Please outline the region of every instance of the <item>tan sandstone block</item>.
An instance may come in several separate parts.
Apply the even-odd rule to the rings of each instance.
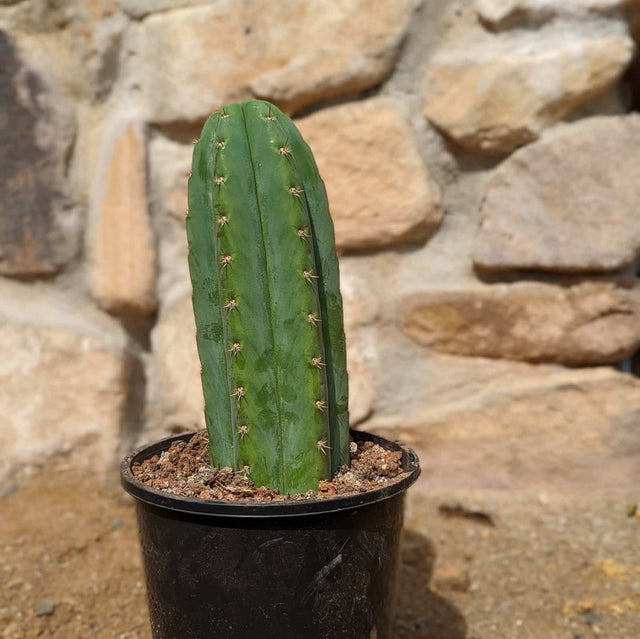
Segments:
[[[0,286],[3,303],[0,312],[0,412],[0,449],[4,452],[0,461],[0,477],[30,465],[46,465],[57,455],[64,454],[70,463],[99,470],[113,466],[116,462],[125,412],[130,361],[121,329],[96,310],[36,285],[8,285],[3,282]]]
[[[567,288],[539,283],[524,283],[480,287],[465,290],[424,293],[408,297],[404,302],[401,313],[405,332],[419,343],[437,351],[460,355],[581,365],[614,363],[632,355],[640,346],[640,290],[626,290],[605,282],[588,282]]]
[[[535,269],[566,272],[613,271],[631,264],[640,253],[640,217],[637,210],[640,197],[640,165],[637,160],[640,143],[640,115],[632,114],[627,116],[593,117],[553,128],[539,141],[517,151],[495,170],[488,181],[480,212],[481,223],[473,255],[475,266],[490,270]]]
[[[366,428],[397,438],[416,448],[421,457],[423,476],[432,490],[469,497],[481,491],[484,496],[494,491],[506,495],[516,491],[524,495],[591,496],[605,495],[622,500],[635,499],[640,478],[640,432],[637,427],[640,410],[640,380],[607,367],[566,370],[544,365],[507,365],[493,393],[479,392],[477,377],[474,385],[478,396],[474,406],[461,394],[460,402],[446,414],[429,418],[427,406],[403,417],[383,417],[365,424]]]
[[[271,100],[290,113],[310,103],[370,88],[385,79],[392,71],[413,10],[417,5],[416,0],[380,0],[374,4],[363,0],[338,0],[328,3],[303,0],[292,5],[288,0],[274,0],[267,4],[237,0],[222,0],[208,6],[188,8],[149,16],[140,24],[140,77],[150,119],[157,122],[201,119],[225,103],[256,95]]]
[[[432,183],[414,141],[411,128],[397,111],[392,100],[376,98],[360,102],[325,109],[296,122],[312,149],[326,186],[339,249],[353,250],[377,248],[405,242],[422,242],[434,231],[442,220],[443,212],[438,188]]]
[[[105,135],[106,148],[103,166],[98,169],[98,175],[94,187],[94,229],[92,245],[91,280],[93,293],[101,306],[110,312],[118,314],[150,314],[156,309],[155,284],[155,245],[148,211],[145,144],[141,128],[130,122],[118,129],[116,135],[112,139],[113,129],[109,129]]]
[[[434,56],[427,69],[424,84],[424,115],[449,138],[471,152],[494,154],[508,153],[517,147],[537,139],[544,129],[607,90],[622,75],[633,55],[634,47],[625,25],[621,24],[600,32],[566,32],[556,29],[504,39],[494,39],[458,48],[445,48]]]

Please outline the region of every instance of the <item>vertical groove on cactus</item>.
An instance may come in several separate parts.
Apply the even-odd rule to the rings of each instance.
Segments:
[[[346,361],[337,258],[325,191],[312,155],[293,123],[272,105],[261,101],[228,105],[210,117],[194,150],[192,174],[189,183],[189,210],[187,228],[194,309],[212,463],[248,472],[257,485],[268,485],[286,493],[298,493],[317,488],[319,479],[328,479],[348,458],[348,427]]]
[[[262,205],[256,173],[256,165],[251,146],[249,146],[250,165],[253,173],[253,179],[258,216],[260,224],[260,231],[262,238],[266,238],[265,218],[266,212],[262,209]],[[274,331],[273,302],[270,288],[271,284],[268,277],[265,281],[263,291],[268,312],[270,316],[268,326],[272,343],[276,345],[276,336]],[[282,415],[283,409],[281,392],[280,367],[276,366],[274,370],[274,391],[273,400],[277,405],[277,414]],[[277,467],[278,476],[276,480],[279,486],[288,486],[286,465],[283,460]],[[285,435],[282,421],[279,419],[276,434],[279,452],[285,449]],[[267,269],[269,268],[269,258],[264,241],[261,245],[262,258]],[[243,120],[247,139],[251,139],[245,116]]]

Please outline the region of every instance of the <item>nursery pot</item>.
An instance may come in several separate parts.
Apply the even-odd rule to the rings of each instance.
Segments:
[[[136,463],[168,449],[173,441],[190,439],[192,433],[170,438],[140,450],[125,459],[121,467],[122,486],[135,498],[146,581],[153,639],[373,639],[390,639],[392,635],[395,588],[405,492],[420,474],[418,458],[413,451],[367,433],[351,431],[356,442],[372,441],[392,450],[402,450],[402,478],[382,488],[355,495],[279,503],[232,503],[177,496],[148,487],[132,477],[131,466]]]

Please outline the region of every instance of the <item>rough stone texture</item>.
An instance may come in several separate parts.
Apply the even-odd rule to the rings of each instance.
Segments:
[[[187,207],[187,182],[191,164],[192,144],[185,144],[157,133],[151,137],[149,149],[150,199],[154,227],[157,237],[157,258],[158,266],[157,293],[163,304],[170,304],[191,291],[187,257],[188,253],[185,226],[185,219]]]
[[[553,367],[528,365],[531,370],[512,369],[508,380],[503,380],[503,393],[484,399],[471,410],[466,410],[463,401],[447,416],[429,420],[418,411],[411,415],[381,418],[367,423],[366,427],[399,439],[420,450],[424,480],[452,491],[463,491],[468,498],[473,498],[474,491],[522,491],[531,495],[544,491],[580,493],[588,485],[591,496],[605,494],[627,499],[640,480],[640,431],[637,426],[640,415],[640,382],[637,378],[605,368],[553,372]],[[540,379],[538,384],[525,383],[527,379]],[[543,377],[550,374],[551,378],[545,383]]]
[[[33,38],[22,38],[19,42],[0,30],[0,101],[2,108],[0,115],[0,273],[5,275],[26,276],[48,275],[58,271],[74,257],[78,248],[79,218],[65,173],[65,160],[73,142],[74,126],[72,107],[50,78],[50,66],[44,51]]]
[[[592,365],[618,362],[634,353],[640,346],[640,288],[629,290],[616,288],[610,283],[589,282],[567,288],[535,283],[521,283],[464,290],[426,293],[411,296],[405,300],[402,311],[403,326],[406,333],[420,344],[441,352],[461,355],[519,360],[555,362],[570,365]]]
[[[638,215],[638,203],[640,199],[640,165],[637,160],[640,141],[640,115],[634,114],[624,117],[593,117],[554,129],[540,141],[516,152],[499,167],[489,179],[481,210],[482,221],[473,257],[476,266],[487,269],[540,269],[558,271],[612,271],[630,264],[640,253],[640,219]]]
[[[148,427],[145,432],[146,440],[151,441],[169,433],[204,428],[204,403],[200,375],[200,363],[198,357],[195,338],[195,325],[190,296],[184,296],[172,304],[161,308],[158,320],[151,334],[152,357],[150,363],[147,404],[148,410],[147,421]]]
[[[569,32],[564,28],[551,28],[541,32],[519,33],[514,37],[485,39],[471,47],[469,42],[448,46],[436,53],[427,68],[424,87],[424,115],[454,142],[471,152],[493,154],[504,154],[539,137],[542,130],[604,92],[621,76],[633,56],[634,46],[623,23],[608,22],[605,26],[583,32]]]
[[[4,301],[0,309],[0,409],[0,444],[3,454],[0,464],[0,477],[29,464],[46,465],[52,457],[62,453],[69,456],[74,464],[101,469],[111,466],[117,458],[127,393],[128,362],[124,337],[118,327],[95,310],[44,287],[34,289],[32,285],[18,285],[0,281],[0,295]]]
[[[117,10],[116,0],[60,0],[53,2],[20,2],[13,12],[12,27],[15,32],[35,34],[38,46],[46,51],[57,84],[74,99],[102,100],[107,97],[119,73],[120,49],[128,21],[124,15]]]
[[[347,348],[347,366],[349,374],[349,418],[352,426],[361,422],[373,413],[377,388],[378,352],[374,324],[379,318],[379,306],[376,292],[360,269],[357,258],[343,258],[340,263],[340,287],[343,300],[345,333]]]
[[[310,103],[364,90],[378,84],[391,73],[416,0],[382,0],[372,5],[362,0],[341,0],[330,3],[314,3],[308,0],[297,3],[294,12],[288,0],[273,0],[267,12],[261,3],[236,0],[222,0],[210,6],[189,8],[149,16],[140,26],[140,74],[150,119],[157,122],[201,119],[226,102],[238,100],[253,94],[269,99],[290,113]]]
[[[303,135],[313,150],[320,172],[325,182],[336,233],[336,243],[339,249],[352,250],[377,248],[404,242],[422,242],[435,230],[442,220],[443,211],[438,188],[431,183],[429,176],[412,138],[412,131],[394,106],[394,102],[385,98],[378,98],[329,108],[302,119],[297,123]]]
[[[149,155],[152,202],[163,215],[167,215],[184,224],[187,208],[187,186],[193,151],[193,144],[185,144],[160,134],[156,134],[151,137]]]
[[[126,18],[117,12],[114,0],[101,0],[97,2],[77,2],[73,18],[69,25],[69,46],[77,62],[73,67],[75,71],[83,71],[82,85],[78,86],[78,80],[70,82],[76,85],[76,90],[92,99],[102,100],[107,97],[117,80],[120,64],[120,49],[123,37],[128,25]]]
[[[494,29],[504,29],[532,22],[536,23],[545,22],[559,16],[577,16],[591,12],[606,12],[627,7],[633,5],[637,0],[571,0],[567,2],[558,2],[558,0],[475,0],[476,9],[482,21]]]
[[[107,127],[104,138],[103,165],[97,172],[93,195],[94,221],[91,273],[92,291],[100,306],[112,313],[135,314],[150,314],[156,309],[155,286],[155,245],[149,218],[147,196],[146,161],[144,133],[140,126],[132,122],[118,122],[113,126]]]

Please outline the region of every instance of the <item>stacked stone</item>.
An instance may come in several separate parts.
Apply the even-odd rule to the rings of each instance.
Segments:
[[[378,0],[247,2],[243,0],[105,0],[44,3],[34,0],[0,1],[0,344],[1,475],[59,452],[106,466],[133,443],[204,424],[190,297],[184,219],[192,142],[207,115],[224,103],[253,96],[270,100],[292,115],[311,146],[327,187],[341,260],[349,361],[352,423],[400,437],[418,446],[437,441],[505,462],[505,483],[517,472],[551,472],[583,455],[620,454],[620,442],[640,441],[631,419],[640,412],[640,379],[614,368],[640,350],[640,113],[640,65],[636,59],[640,5],[637,0]],[[637,457],[615,467],[622,478],[638,480]],[[516,439],[538,447],[534,456],[511,445]]]

